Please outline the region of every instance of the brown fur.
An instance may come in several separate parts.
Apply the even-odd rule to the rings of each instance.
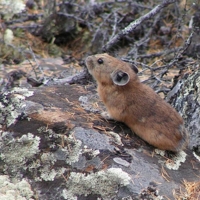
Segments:
[[[150,144],[162,150],[169,150],[177,152],[186,147],[188,140],[188,134],[183,124],[183,120],[179,114],[167,103],[149,87],[146,85],[141,83],[135,72],[130,68],[129,64],[110,56],[107,54],[96,54],[98,55],[89,56],[86,60],[86,64],[89,71],[96,80],[98,85],[98,93],[105,105],[110,115],[116,120],[123,122],[127,125],[139,136]],[[112,77],[112,73],[119,69],[128,74],[130,79],[126,85],[120,86],[113,83]],[[99,58],[104,63],[98,63]]]

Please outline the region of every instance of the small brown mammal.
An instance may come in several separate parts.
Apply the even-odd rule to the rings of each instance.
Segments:
[[[162,150],[168,150],[176,152],[180,151],[186,147],[188,142],[188,135],[184,125],[183,119],[181,117],[177,112],[148,86],[141,83],[137,75],[131,68],[129,64],[106,54],[99,54],[87,57],[86,64],[90,74],[96,79],[98,86],[97,90],[100,97],[104,103],[111,117],[116,120],[123,122],[127,125],[139,136],[150,144]]]

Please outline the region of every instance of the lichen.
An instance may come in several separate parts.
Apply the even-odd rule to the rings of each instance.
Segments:
[[[77,162],[79,158],[79,156],[81,153],[81,148],[82,142],[79,140],[75,140],[73,136],[71,135],[70,134],[68,138],[67,139],[68,144],[69,142],[70,148],[68,148],[66,147],[65,149],[67,153],[66,163],[69,164],[71,164]]]
[[[121,137],[119,136],[120,135],[112,131],[108,131],[110,132],[106,132],[110,135],[111,135],[112,139],[113,137],[113,142],[114,142],[119,145],[122,146],[123,146],[123,144],[121,140]]]
[[[180,151],[180,152],[176,154],[173,158],[170,159],[165,162],[165,166],[169,169],[176,170],[178,170],[181,165],[181,163],[184,163],[186,159],[187,154],[183,151]],[[165,151],[159,149],[155,149],[155,153],[162,156],[163,158],[165,155]],[[163,163],[162,161],[159,162]]]
[[[27,134],[15,139],[10,132],[3,132],[1,137],[0,140],[0,145],[1,151],[0,155],[1,159],[5,162],[4,170],[9,169],[12,173],[16,172],[20,169],[18,168],[22,168],[26,169],[27,167],[28,166],[24,165],[27,161],[28,160],[33,158],[35,154],[39,153],[39,148],[40,138],[30,133]]]
[[[7,91],[2,94],[1,93],[0,99],[1,97],[0,110],[0,124],[3,124],[7,126],[8,127],[16,122],[16,119],[22,114],[24,109],[26,105],[25,102],[25,98],[33,95],[33,92],[25,88],[20,88],[16,87],[11,90],[12,91]]]
[[[55,169],[51,166],[55,166],[54,165],[57,160],[54,154],[50,152],[46,153],[43,153],[41,156],[40,164],[40,168],[39,170],[41,174],[40,176],[35,179],[35,180],[40,181],[44,180],[47,181],[54,181],[55,177],[58,176],[59,176],[64,173],[66,169],[64,168]]]
[[[48,181],[54,181],[55,177],[57,176],[61,176],[66,170],[66,168],[61,168],[57,170],[53,169],[52,169],[47,165],[46,165],[39,171],[41,172],[41,176],[39,177],[42,179],[37,179],[41,181],[41,180]]]
[[[187,154],[183,151],[182,151],[178,153],[177,154],[177,155],[172,158],[173,159],[167,161],[166,163],[166,167],[169,169],[178,170],[181,164],[181,162],[184,163],[186,159]]]
[[[99,97],[97,95],[96,97],[93,93],[92,95],[82,96],[79,97],[79,100],[82,107],[86,110],[91,112],[95,112],[99,111],[99,109],[96,105],[95,103],[97,98]]]
[[[119,188],[120,187],[126,186],[130,183],[131,179],[129,175],[120,168],[111,168],[109,169],[100,171],[96,173],[93,173],[86,175],[82,173],[78,173],[72,172],[71,173],[66,184],[67,188],[63,190],[63,197],[68,200],[73,200],[77,199],[77,196],[82,195],[89,196],[87,195],[92,194],[101,195],[102,198],[107,199],[111,199],[112,196],[115,195]]]
[[[57,152],[54,153],[54,157],[55,156],[59,159],[61,153],[62,155],[62,157],[65,158],[66,163],[71,165],[73,163],[77,162],[79,158],[79,156],[82,152],[82,147],[81,149],[82,142],[74,137],[72,131],[68,136],[61,134],[55,134],[53,130],[52,129],[48,129],[45,127],[41,127],[41,128],[37,130],[41,133],[44,132],[48,133],[48,138],[60,139],[62,143],[66,143],[68,145],[62,146],[60,146]],[[50,146],[48,147],[52,148],[55,148],[56,145],[57,147],[56,140],[54,143],[49,144]]]
[[[33,91],[29,91],[27,88],[15,87],[9,92],[7,92],[4,94],[8,93],[7,94],[11,93],[15,94],[22,95],[22,98],[27,97],[29,97],[33,95]]]
[[[13,14],[16,14],[22,12],[25,8],[25,1],[21,0],[0,0],[0,4],[1,14],[3,14],[5,19],[9,20],[10,19],[15,15]]]
[[[5,44],[12,44],[13,38],[14,40],[14,35],[12,30],[7,28],[5,31],[4,36],[3,36]]]
[[[30,170],[35,168],[39,168],[40,175],[38,174],[35,178],[36,181],[43,181],[41,180],[49,181],[53,181],[55,178],[60,176],[65,172],[66,168],[61,168],[55,169],[55,166],[54,168],[56,162],[61,160],[67,162],[65,163],[70,165],[78,161],[79,157],[82,152],[82,147],[81,149],[82,141],[78,140],[73,137],[73,132],[71,132],[68,136],[61,134],[56,133],[51,129],[49,129],[43,126],[38,129],[38,132],[42,134],[46,139],[45,138],[46,143],[50,149],[54,149],[56,148],[58,150],[51,152],[46,152],[41,154],[40,158],[41,159],[36,162],[38,163],[32,163]]]
[[[165,151],[164,150],[156,149],[155,148],[155,153],[159,155],[164,156],[165,155]]]
[[[33,200],[33,198],[32,198],[34,194],[29,183],[24,179],[20,180],[22,181],[16,180],[14,182],[10,181],[9,177],[6,175],[1,175],[0,178],[0,200]]]

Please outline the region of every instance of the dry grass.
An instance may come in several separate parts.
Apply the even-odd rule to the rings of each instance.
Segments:
[[[185,180],[183,182],[183,188],[181,188],[177,191],[174,191],[174,196],[176,200],[200,200],[200,181],[196,182],[189,182]]]

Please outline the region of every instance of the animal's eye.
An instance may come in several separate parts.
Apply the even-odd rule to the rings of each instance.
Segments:
[[[104,59],[100,58],[96,61],[100,64],[103,64],[103,60]]]

